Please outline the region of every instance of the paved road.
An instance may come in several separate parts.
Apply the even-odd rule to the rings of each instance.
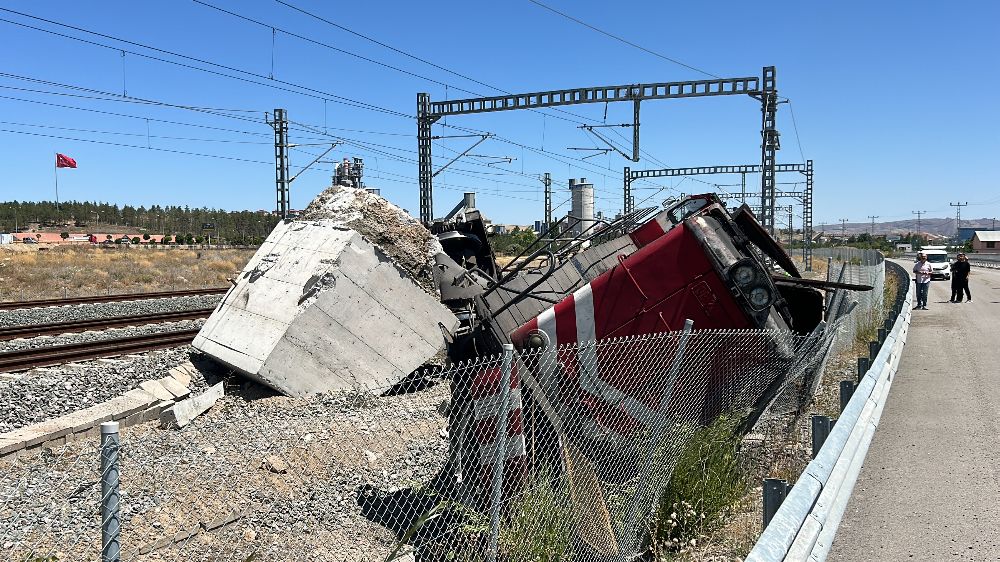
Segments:
[[[975,303],[949,304],[950,281],[934,281],[929,291],[928,311],[916,310],[897,374],[884,412],[828,560],[840,562],[913,560],[930,561],[953,560],[1000,561],[1000,270],[973,269],[970,285]]]

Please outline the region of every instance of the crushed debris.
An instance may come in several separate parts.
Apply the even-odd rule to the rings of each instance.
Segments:
[[[402,209],[376,194],[349,186],[337,185],[326,189],[313,200],[297,220],[306,222],[321,221],[325,225],[355,230],[391,258],[394,263],[408,274],[420,287],[434,296],[438,296],[438,290],[432,272],[434,256],[444,251],[438,239],[417,220]]]

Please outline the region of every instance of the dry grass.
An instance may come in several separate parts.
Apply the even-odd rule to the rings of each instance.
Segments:
[[[0,249],[0,301],[61,297],[65,294],[77,296],[223,286],[227,284],[226,279],[238,273],[253,254],[252,250],[237,249],[217,250],[182,250],[80,247],[58,247],[31,251]]]

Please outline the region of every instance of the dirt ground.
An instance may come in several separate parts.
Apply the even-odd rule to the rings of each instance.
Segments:
[[[58,247],[9,245],[0,249],[0,300],[5,301],[60,297],[64,295],[75,296],[156,291],[179,289],[227,286],[226,279],[238,273],[253,254],[253,250],[241,249],[202,250],[77,247]]]

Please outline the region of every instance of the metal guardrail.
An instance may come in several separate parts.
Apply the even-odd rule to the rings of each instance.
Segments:
[[[749,562],[808,561],[823,562],[827,557],[882,413],[907,337],[915,289],[910,282],[899,316],[870,368],[859,383],[852,397],[819,452],[806,468],[745,560]]]

